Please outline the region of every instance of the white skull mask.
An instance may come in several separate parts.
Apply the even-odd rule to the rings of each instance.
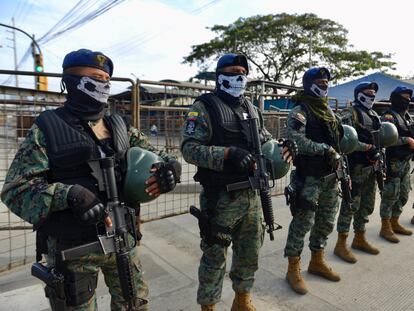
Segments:
[[[102,81],[85,76],[84,76],[80,79],[80,83],[77,85],[77,89],[83,92],[89,96],[100,102],[105,103],[108,101],[110,90],[110,82]]]
[[[232,75],[220,74],[218,77],[217,81],[219,85],[221,90],[225,92],[234,97],[238,97],[242,95],[243,95],[247,83],[247,79],[246,75],[240,74],[236,75]]]

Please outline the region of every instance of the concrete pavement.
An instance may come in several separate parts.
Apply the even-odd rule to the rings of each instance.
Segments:
[[[271,242],[267,235],[260,257],[260,267],[257,273],[253,294],[255,305],[259,311],[312,310],[323,311],[414,311],[413,281],[414,277],[414,236],[401,236],[400,244],[392,244],[381,239],[378,235],[380,226],[379,207],[379,197],[377,197],[377,205],[368,227],[367,234],[370,241],[381,249],[381,254],[374,256],[355,251],[359,261],[355,264],[345,263],[332,254],[336,239],[336,231],[331,234],[327,248],[327,259],[334,269],[341,274],[342,280],[338,283],[333,283],[307,273],[307,266],[310,256],[310,250],[306,247],[302,255],[302,272],[310,290],[307,295],[300,296],[291,291],[285,280],[287,261],[283,256],[283,250],[286,239],[287,229],[291,218],[289,210],[284,204],[284,197],[273,197],[276,219],[284,228],[275,233],[275,241]],[[195,300],[197,288],[197,276],[198,262],[200,257],[198,229],[195,219],[187,214],[143,224],[144,239],[140,251],[146,278],[150,286],[151,304],[150,310],[159,311],[200,310]],[[44,295],[41,283],[30,276],[30,264],[0,275],[0,310],[10,310],[17,311],[30,310],[37,311],[50,310]],[[230,310],[233,297],[228,271],[230,266],[231,250],[229,248],[229,258],[223,291],[222,300],[217,307],[219,311]],[[109,296],[101,275],[97,292],[99,310],[109,310]],[[401,218],[403,224],[414,229],[409,222],[414,212],[411,208],[414,196],[412,194]]]

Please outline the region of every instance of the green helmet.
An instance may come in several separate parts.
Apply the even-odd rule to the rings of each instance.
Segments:
[[[125,201],[132,206],[138,203],[145,203],[155,199],[155,197],[149,196],[145,191],[147,186],[145,182],[152,174],[150,170],[153,164],[159,162],[163,162],[163,160],[156,154],[147,150],[137,147],[133,147],[128,150],[126,157],[127,163],[127,172],[125,178],[123,190]]]
[[[380,132],[380,141],[381,147],[387,148],[397,143],[399,137],[397,128],[396,127],[393,123],[389,122],[383,122],[381,123]]]
[[[345,154],[349,154],[353,152],[354,152],[357,147],[358,143],[358,135],[355,129],[351,126],[343,124],[342,126],[343,130],[343,136],[340,142],[340,147],[341,151]]]
[[[269,172],[274,179],[279,179],[285,176],[290,169],[290,165],[284,161],[281,153],[283,149],[279,145],[277,141],[273,140],[270,140],[262,145],[262,151],[266,159],[270,160],[272,164],[272,170],[273,171]]]

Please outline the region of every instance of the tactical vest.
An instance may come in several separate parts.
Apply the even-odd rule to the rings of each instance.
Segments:
[[[61,183],[69,185],[79,184],[87,188],[98,196],[102,202],[106,201],[105,194],[98,191],[97,181],[92,175],[87,161],[101,157],[97,143],[87,131],[87,127],[64,107],[59,109],[45,111],[41,113],[35,122],[45,137],[47,155],[49,160],[48,183]],[[41,224],[39,229],[44,234],[64,239],[69,238],[74,240],[81,239],[86,240],[96,238],[96,230],[95,226],[86,225],[75,216],[69,208],[65,210],[51,213],[47,220]],[[125,153],[129,147],[129,139],[125,122],[119,115],[104,116],[104,122],[111,134],[112,146],[101,146],[107,156],[112,155],[116,158],[115,171],[119,185],[125,173],[126,164],[124,158]]]
[[[369,110],[359,105],[352,106],[357,116],[357,122],[355,122],[356,126],[355,127],[358,134],[358,140],[364,143],[374,145],[375,143],[374,139],[374,135],[379,135],[380,122],[378,114],[374,110],[370,109]],[[353,166],[357,164],[361,164],[365,166],[371,165],[364,151],[356,151],[347,156],[351,166]]]
[[[410,137],[414,138],[414,121],[411,117],[407,111],[402,117],[401,114],[396,111],[390,109],[384,114],[390,114],[394,116],[395,124],[398,130],[399,137]],[[409,148],[407,144],[402,145],[390,147],[386,149],[386,154],[387,160],[392,159],[396,159],[405,160],[409,158],[413,154],[413,150]]]
[[[306,138],[318,143],[324,143],[332,147],[339,152],[339,137],[327,123],[317,118],[306,105],[308,104],[300,102],[296,105],[300,105],[306,116],[306,120],[305,134]],[[294,161],[298,175],[303,178],[307,176],[322,177],[327,175],[333,171],[333,170],[328,164],[324,156],[322,155],[307,155],[299,154]]]
[[[212,128],[212,138],[208,145],[213,146],[221,146],[225,147],[234,146],[251,151],[251,139],[249,131],[244,127],[246,114],[257,116],[251,103],[246,100],[240,106],[226,104],[218,96],[213,93],[207,93],[197,98],[196,101],[201,101],[208,113]],[[234,166],[230,163],[225,163],[223,171],[219,172],[205,168],[198,167],[194,179],[202,184],[205,189],[218,188],[222,188],[231,183],[248,180],[248,173],[238,173]],[[260,124],[260,137],[263,142],[263,136],[261,132],[262,124]]]

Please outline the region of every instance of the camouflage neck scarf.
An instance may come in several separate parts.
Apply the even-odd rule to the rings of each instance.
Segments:
[[[293,97],[295,102],[304,104],[315,117],[325,123],[329,132],[330,132],[333,137],[340,137],[340,133],[339,124],[333,112],[329,107],[327,98],[319,98],[308,95],[303,92],[300,92]],[[338,139],[334,139],[335,141]]]
[[[294,98],[296,102],[300,102],[306,104],[306,105],[316,118],[325,121],[329,123],[331,122],[335,122],[336,124],[336,119],[335,117],[329,108],[328,104],[328,100],[325,96],[325,98],[320,98],[308,95],[303,92],[299,92],[298,94],[294,96]]]

